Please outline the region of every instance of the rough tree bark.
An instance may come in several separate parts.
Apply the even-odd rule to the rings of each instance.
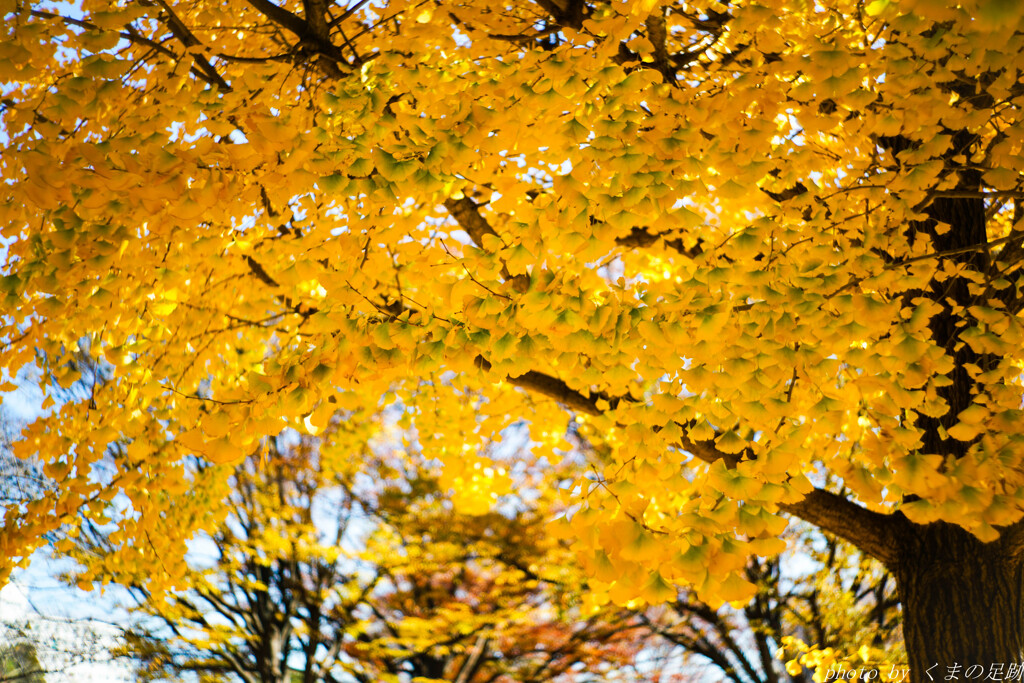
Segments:
[[[904,616],[904,633],[913,683],[952,680],[985,680],[1002,665],[1003,676],[1007,676],[1011,664],[1021,665],[1024,649],[1024,562],[1006,542],[983,543],[959,527],[941,522],[925,526],[915,526],[904,538],[896,560],[890,567],[896,577]]]

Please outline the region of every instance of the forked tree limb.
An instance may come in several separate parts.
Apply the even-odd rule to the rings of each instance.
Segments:
[[[799,502],[778,504],[780,509],[852,544],[868,555],[889,566],[897,560],[902,538],[911,531],[912,524],[902,513],[884,514],[869,510],[843,496],[816,487]],[[588,396],[569,387],[563,380],[535,371],[531,371],[517,377],[508,377],[505,381],[529,392],[543,395],[573,410],[594,416],[602,415],[604,411],[598,407],[597,401],[604,399],[613,405],[622,399]],[[684,435],[679,444],[681,448],[708,464],[722,461],[731,467],[737,463],[737,456],[718,451],[713,440],[695,441],[686,436],[687,425],[681,425]],[[476,365],[486,371],[492,366],[484,358],[477,358]],[[1024,530],[1020,536],[1024,544]]]

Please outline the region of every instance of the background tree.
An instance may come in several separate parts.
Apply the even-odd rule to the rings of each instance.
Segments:
[[[0,407],[0,503],[3,507],[14,506],[43,498],[47,486],[41,472],[29,462],[24,462],[14,457],[9,444],[16,437],[15,420]],[[6,614],[0,627],[0,681],[15,680],[27,683],[45,683],[44,671],[38,660],[35,647],[25,628],[28,624],[21,622],[10,622]]]
[[[744,577],[759,588],[756,596],[738,609],[727,605],[714,610],[688,590],[681,590],[675,599],[648,610],[644,618],[651,628],[684,657],[690,670],[701,661],[717,670],[713,675],[737,683],[774,683],[787,680],[810,683],[818,669],[857,668],[869,664],[880,666],[882,662],[905,662],[894,578],[880,564],[837,540],[805,527],[793,533],[792,549],[778,557],[749,559]],[[799,666],[802,658],[807,666]]]
[[[141,582],[133,585],[139,627],[130,630],[124,654],[140,661],[144,678],[177,679],[189,672],[205,680],[236,680],[264,683],[442,680],[462,683],[615,680],[638,680],[630,671],[648,633],[637,614],[616,607],[580,612],[581,579],[571,566],[567,547],[543,534],[546,496],[536,494],[531,501],[505,496],[501,513],[468,514],[455,511],[424,463],[397,458],[381,445],[352,449],[367,426],[338,420],[319,438],[281,435],[263,455],[252,455],[234,468],[228,491],[228,515],[197,548],[183,583],[175,593],[154,596]],[[113,577],[95,571],[111,557],[110,530],[94,527],[78,543],[77,557],[93,570],[86,574],[96,581]],[[524,476],[519,483],[532,488],[537,483]]]
[[[0,599],[0,681],[7,683],[43,683],[56,680],[69,681],[101,679],[119,683],[127,681],[129,670],[119,662],[111,651],[119,647],[120,631],[111,624],[93,619],[58,616],[53,606],[31,593],[31,586],[21,583],[6,586]]]
[[[13,454],[12,444],[16,439],[21,426],[8,412],[0,407],[0,503],[4,509],[10,509],[46,498],[48,494],[52,495],[55,488],[53,482],[48,481],[38,460],[21,460]]]
[[[840,537],[886,565],[897,579],[913,680],[934,666],[989,668],[1023,663],[1021,331],[1021,116],[1024,6],[999,0],[795,3],[652,0],[333,3],[297,2],[84,3],[74,15],[23,0],[4,8],[1,232],[5,240],[0,364],[11,374],[40,354],[47,360],[41,383],[72,382],[79,339],[110,364],[110,379],[94,394],[30,425],[17,450],[43,454],[62,487],[58,500],[4,513],[0,556],[20,561],[57,525],[103,508],[103,496],[131,498],[140,518],[122,536],[122,558],[168,586],[184,576],[184,540],[218,482],[193,482],[180,464],[192,454],[228,461],[286,424],[312,431],[323,428],[345,390],[373,402],[393,387],[446,466],[446,475],[488,500],[498,479],[479,475],[477,449],[452,437],[493,438],[513,420],[526,419],[540,443],[565,434],[566,416],[538,399],[551,399],[573,412],[573,427],[606,447],[606,457],[565,493],[576,506],[566,523],[600,600],[661,602],[689,583],[708,604],[749,599],[755,588],[743,575],[749,553],[775,553],[787,512]],[[455,433],[430,428],[478,393],[487,396],[488,416]],[[98,479],[92,471],[114,440],[127,444],[117,472]]]
[[[17,681],[25,683],[45,683],[45,672],[39,662],[34,644],[25,639],[6,641],[0,649],[0,681]],[[5,624],[4,629],[5,640],[11,636],[10,630]]]
[[[410,468],[410,462],[365,449],[338,460],[337,437],[358,427],[337,423],[320,439],[281,439],[267,457],[252,456],[236,468],[229,491],[230,515],[201,547],[216,556],[211,565],[197,552],[187,590],[166,599],[137,586],[139,626],[128,632],[123,654],[140,661],[145,678],[179,678],[184,672],[254,681],[382,680],[401,674],[450,681],[529,681],[606,679],[613,674],[650,682],[694,675],[692,654],[707,660],[727,678],[742,683],[810,680],[811,673],[785,672],[776,652],[791,637],[851,654],[863,646],[892,650],[898,632],[891,576],[836,541],[806,532],[787,561],[801,566],[784,571],[780,558],[750,560],[745,576],[760,587],[758,597],[740,609],[709,607],[687,591],[658,608],[602,609],[586,604],[586,587],[573,570],[565,548],[544,535],[541,509],[506,497],[504,514],[467,515],[454,512],[433,478]],[[94,556],[110,553],[105,534],[95,529],[88,544]],[[534,474],[533,482],[521,481],[520,496],[546,482]]]

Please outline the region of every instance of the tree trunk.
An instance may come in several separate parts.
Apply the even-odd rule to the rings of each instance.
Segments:
[[[1024,662],[1024,561],[1010,554],[1002,543],[984,544],[959,527],[941,522],[915,528],[917,533],[906,541],[893,568],[903,609],[903,626],[912,683],[927,683],[931,681],[1017,680]]]
[[[910,668],[909,680],[916,683],[935,681],[1018,680],[1024,660],[1024,564],[1005,542],[984,543],[954,524],[938,523],[905,526],[888,567],[895,575],[903,611],[903,628]],[[918,297],[929,298],[941,307],[928,321],[933,343],[944,349],[954,366],[947,376],[950,382],[936,390],[949,406],[942,417],[919,415],[915,425],[922,430],[921,453],[941,455],[946,462],[964,457],[975,444],[950,437],[947,431],[959,421],[958,415],[988,390],[977,378],[979,372],[995,369],[1003,359],[977,351],[961,337],[965,331],[981,325],[971,312],[973,306],[1001,296],[992,288],[980,291],[973,277],[991,278],[989,251],[981,247],[988,241],[986,207],[982,195],[981,171],[965,164],[977,137],[966,130],[950,131],[952,144],[945,157],[946,170],[955,173],[956,189],[966,196],[937,198],[925,210],[928,219],[908,222],[904,233],[910,243],[925,239],[938,257],[940,268],[965,269],[966,274],[934,279],[927,288],[904,293],[904,306],[913,307]],[[882,141],[894,154],[917,147],[918,142],[901,136]],[[907,496],[906,503],[917,497]]]

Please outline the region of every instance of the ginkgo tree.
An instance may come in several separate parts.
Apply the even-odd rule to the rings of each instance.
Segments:
[[[520,417],[552,448],[570,427],[604,447],[605,458],[564,495],[578,507],[557,530],[572,536],[602,600],[659,602],[687,583],[709,602],[745,600],[753,590],[741,573],[748,553],[778,553],[786,513],[845,539],[890,568],[898,583],[912,680],[924,681],[939,667],[954,678],[1024,663],[1021,384],[1021,116],[1024,5],[1006,0],[736,0],[388,0],[377,2],[222,0],[57,3],[4,0],[0,63],[2,133],[0,223],[4,241],[0,364],[10,375],[35,362],[44,385],[72,383],[81,342],[109,365],[109,379],[96,392],[29,425],[17,449],[46,458],[62,494],[3,511],[0,557],[17,564],[55,527],[98,511],[120,492],[140,511],[122,534],[126,558],[168,586],[184,573],[182,542],[203,504],[180,464],[187,454],[227,461],[285,425],[317,432],[344,402],[395,392],[465,498],[484,506],[506,482],[477,458],[475,445]],[[447,413],[459,413],[470,395],[486,397],[484,417],[469,419],[471,442],[445,437]],[[90,476],[114,440],[126,451],[115,474]]]

